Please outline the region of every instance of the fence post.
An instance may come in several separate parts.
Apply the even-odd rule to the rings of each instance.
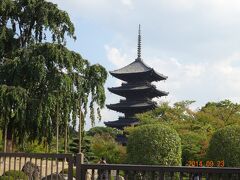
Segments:
[[[68,178],[69,180],[73,180],[73,170],[74,162],[74,158],[71,154],[68,159]]]
[[[80,153],[76,154],[76,180],[85,180],[85,170],[84,170],[82,165],[84,164],[84,157],[83,153]]]

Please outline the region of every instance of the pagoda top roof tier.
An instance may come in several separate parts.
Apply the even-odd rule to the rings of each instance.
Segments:
[[[135,79],[139,76],[141,79],[138,80],[144,81],[142,80],[155,81],[166,80],[167,78],[167,76],[165,76],[156,72],[154,69],[148,66],[144,63],[140,57],[138,57],[135,61],[128,65],[120,69],[114,71],[110,71],[110,74],[115,77],[124,81],[131,81]]]

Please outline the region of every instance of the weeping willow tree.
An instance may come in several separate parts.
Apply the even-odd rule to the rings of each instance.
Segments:
[[[99,64],[92,65],[79,54],[69,50],[65,46],[65,35],[75,38],[74,31],[74,27],[67,13],[58,9],[55,4],[41,0],[1,0],[0,6],[0,77],[1,127],[6,136],[6,142],[12,142],[12,140],[20,144],[27,138],[32,141],[37,139],[47,145],[51,143],[53,138],[56,134],[57,128],[64,132],[65,142],[65,150],[67,145],[68,129],[69,125],[75,127],[78,119],[79,126],[83,121],[89,107],[90,109],[90,117],[93,125],[95,121],[95,107],[97,107],[98,118],[101,119],[100,110],[104,105],[105,101],[104,83],[107,77],[107,71]],[[50,34],[50,38],[46,36]]]
[[[25,111],[28,98],[28,94],[26,90],[20,87],[14,87],[3,85],[1,86],[0,87],[0,115],[1,113],[0,120],[0,126],[3,132],[4,142],[4,152],[9,151],[11,151],[11,142],[12,136],[14,133],[15,137],[15,140],[22,141],[23,137],[23,133],[26,125]],[[7,142],[7,138],[11,140]]]

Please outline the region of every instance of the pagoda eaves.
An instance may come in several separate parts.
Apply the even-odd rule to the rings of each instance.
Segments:
[[[118,87],[116,87],[108,88],[109,91],[115,94],[125,97],[130,97],[130,98],[135,96],[136,94],[141,97],[147,97],[152,98],[156,97],[167,96],[168,94],[168,92],[157,90],[155,86],[151,84],[144,84],[140,85],[136,84],[122,84],[122,86]]]
[[[141,58],[137,58],[135,61],[128,65],[120,69],[114,71],[110,71],[110,74],[115,77],[122,80],[127,82],[131,81],[135,81],[139,79],[141,81],[145,80],[150,82],[155,81],[167,80],[167,76],[161,75],[163,74],[158,73],[152,68],[151,68],[144,63]]]
[[[152,101],[149,100],[135,101],[121,100],[119,103],[106,105],[109,109],[113,110],[118,112],[125,113],[125,117],[126,115],[127,114],[135,114],[145,112],[154,109],[156,107],[156,103]]]
[[[118,121],[112,121],[104,122],[106,126],[115,128],[119,129],[123,129],[127,126],[135,126],[140,122],[135,118],[135,114],[142,113],[156,108],[157,104],[152,99],[156,97],[167,96],[168,94],[167,92],[158,90],[151,82],[156,81],[166,80],[168,77],[158,73],[152,68],[151,68],[144,63],[141,58],[141,42],[140,27],[139,25],[138,46],[138,55],[135,61],[124,67],[117,70],[111,71],[110,72],[111,75],[121,80],[125,81],[120,87],[116,87],[108,88],[109,91],[115,94],[125,97],[125,99],[120,101],[119,103],[107,105],[107,108],[119,112],[124,113],[124,117],[119,117]],[[119,140],[124,144],[126,144],[126,137],[122,136]]]

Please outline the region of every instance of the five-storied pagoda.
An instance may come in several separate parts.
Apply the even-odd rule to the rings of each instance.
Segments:
[[[141,58],[141,37],[140,24],[139,26],[138,43],[137,58],[134,62],[120,69],[114,71],[110,71],[111,75],[125,82],[123,82],[120,87],[116,87],[108,88],[110,92],[116,94],[125,98],[126,99],[121,99],[119,103],[107,105],[109,109],[119,112],[124,113],[124,117],[119,117],[118,121],[112,121],[104,122],[106,126],[115,128],[123,130],[122,129],[127,126],[133,126],[138,124],[138,120],[133,116],[138,113],[142,113],[154,109],[157,103],[151,100],[156,97],[166,96],[169,94],[163,91],[157,90],[156,87],[151,82],[156,81],[166,80],[168,78],[161,74],[157,73],[154,69],[149,67],[145,64]],[[118,136],[117,139],[119,141],[123,144],[126,144],[126,138],[123,136]]]

